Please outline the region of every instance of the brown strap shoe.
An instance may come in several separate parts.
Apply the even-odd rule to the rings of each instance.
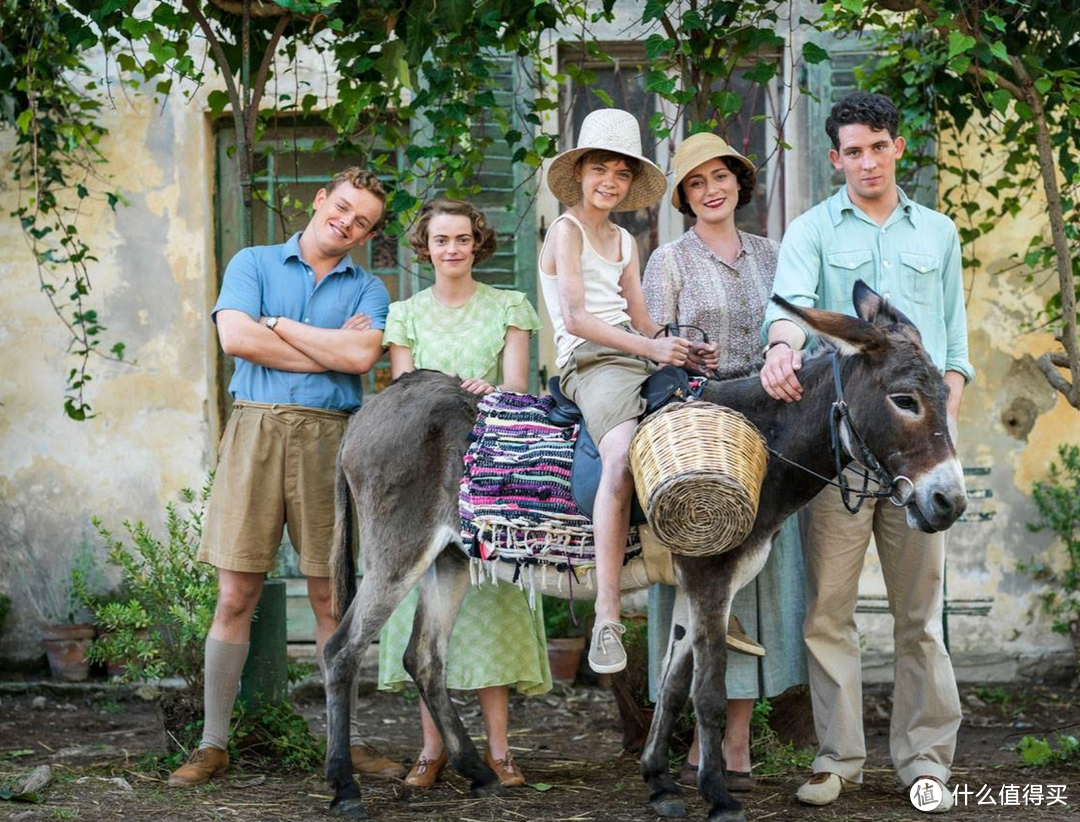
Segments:
[[[225,771],[229,765],[229,757],[227,752],[216,748],[207,747],[196,749],[191,755],[187,763],[183,765],[169,776],[168,785],[172,787],[192,787],[206,783],[212,777]]]
[[[512,754],[508,751],[504,759],[495,760],[488,751],[485,755],[485,762],[496,774],[501,785],[505,787],[512,787],[525,785],[526,781],[521,771],[514,760]]]
[[[448,762],[448,755],[445,748],[435,760],[430,760],[421,755],[405,778],[405,783],[414,787],[427,789],[432,787],[440,778],[443,770]]]
[[[354,771],[358,774],[379,778],[400,780],[406,775],[407,771],[403,765],[380,754],[376,749],[369,745],[365,744],[350,747],[350,756]]]
[[[729,620],[726,640],[727,648],[744,654],[761,657],[766,656],[766,649],[746,634],[738,618],[731,614]]]

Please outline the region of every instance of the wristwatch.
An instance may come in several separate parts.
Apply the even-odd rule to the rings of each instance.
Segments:
[[[272,316],[267,318],[265,324],[268,329],[273,330],[277,324],[280,318],[276,316]]]
[[[791,349],[791,345],[787,342],[783,340],[777,340],[768,343],[762,350],[761,354],[764,360],[767,356],[767,355],[771,349],[779,345],[784,345]]]

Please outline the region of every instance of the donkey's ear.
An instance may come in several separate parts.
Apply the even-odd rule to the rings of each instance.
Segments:
[[[852,299],[857,316],[862,319],[878,326],[885,326],[898,324],[915,327],[909,318],[889,303],[863,281],[859,279],[854,283]]]
[[[842,354],[848,355],[874,352],[887,344],[884,332],[872,323],[857,317],[852,317],[836,312],[800,307],[790,303],[777,295],[773,295],[772,300],[791,316],[794,321],[836,346]]]

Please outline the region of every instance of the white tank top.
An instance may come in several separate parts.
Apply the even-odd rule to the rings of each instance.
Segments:
[[[583,225],[571,214],[563,213],[552,224],[552,228],[559,220],[566,219],[574,223],[581,231],[583,245],[581,268],[584,290],[584,309],[602,321],[614,326],[631,321],[626,311],[627,305],[620,286],[620,279],[631,258],[633,237],[623,227],[616,226],[620,233],[620,262],[614,262],[600,255],[592,246]],[[582,338],[567,333],[562,315],[556,275],[545,272],[541,264],[539,277],[545,302],[555,330],[556,364],[560,368],[566,364],[573,349],[586,341]],[[539,256],[542,261],[547,241],[546,237]]]

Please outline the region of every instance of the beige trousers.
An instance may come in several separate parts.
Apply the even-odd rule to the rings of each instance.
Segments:
[[[953,667],[942,638],[943,581],[946,544],[945,533],[927,534],[908,528],[904,511],[887,500],[867,500],[856,516],[845,510],[838,489],[829,485],[810,504],[805,511],[803,540],[807,577],[807,614],[804,626],[814,720],[820,749],[813,765],[814,772],[830,772],[860,783],[866,754],[864,733],[860,651],[855,619],[859,580],[871,534],[875,537],[894,623],[894,672],[893,705],[890,727],[890,754],[899,779],[906,787],[922,775],[949,781],[961,711]]]

